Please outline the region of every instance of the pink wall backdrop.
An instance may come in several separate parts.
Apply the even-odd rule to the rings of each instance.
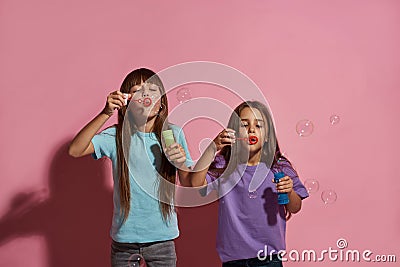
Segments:
[[[298,170],[302,180],[317,179],[321,188],[305,201],[301,212],[288,222],[287,250],[313,249],[317,251],[332,248],[337,250],[336,241],[340,238],[346,239],[349,249],[370,250],[375,254],[395,255],[399,258],[400,218],[399,199],[400,183],[398,158],[399,142],[398,106],[400,78],[400,2],[395,0],[281,1],[173,1],[37,1],[1,0],[0,5],[0,83],[2,98],[0,121],[2,126],[0,158],[0,266],[62,267],[67,266],[109,266],[110,239],[108,235],[111,219],[112,196],[110,164],[105,159],[97,162],[90,158],[72,159],[67,154],[67,144],[80,128],[101,110],[109,92],[117,89],[127,73],[138,67],[147,67],[157,71],[179,63],[197,60],[218,62],[229,65],[247,74],[262,89],[272,108],[281,145]],[[177,239],[178,266],[221,266],[215,248],[217,202],[206,206],[180,209],[181,236]],[[334,262],[327,259],[323,262],[289,262],[284,266],[380,266],[380,263]],[[295,131],[296,123],[305,118],[314,122],[314,131],[309,137],[299,137]],[[337,193],[337,202],[327,205],[321,201],[321,192],[330,188]],[[203,129],[192,122],[188,127],[188,140],[199,140],[195,133]],[[339,124],[331,125],[329,119],[334,114],[340,116]],[[170,103],[177,106],[177,100],[171,95]],[[197,150],[197,143],[190,143],[191,150]],[[399,263],[386,263],[385,267],[394,266]],[[195,90],[192,97],[202,94]]]

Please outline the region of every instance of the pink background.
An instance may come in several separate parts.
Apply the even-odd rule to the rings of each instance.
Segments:
[[[81,127],[102,109],[107,94],[119,87],[125,75],[133,69],[144,66],[157,71],[179,63],[196,60],[221,62],[238,69],[253,79],[266,95],[273,111],[282,148],[297,167],[302,180],[313,178],[319,180],[320,190],[305,201],[301,212],[288,222],[287,250],[313,249],[317,251],[335,247],[339,237],[347,240],[349,249],[370,250],[377,254],[396,254],[399,258],[400,216],[398,193],[400,188],[398,159],[399,141],[398,113],[400,58],[400,2],[395,0],[285,1],[203,1],[196,3],[177,1],[34,1],[1,0],[0,5],[0,85],[3,94],[0,115],[2,128],[0,158],[1,162],[0,213],[0,266],[109,266],[109,231],[112,204],[109,161],[96,162],[90,158],[72,159],[66,153],[66,146]],[[180,209],[181,236],[177,239],[178,266],[220,266],[215,250],[216,214],[217,203],[197,208]],[[296,122],[305,118],[312,120],[315,127],[312,136],[301,138],[295,132]],[[339,194],[336,203],[327,206],[321,201],[320,193],[331,187]],[[286,266],[342,266],[351,264],[326,260],[322,263],[287,263]],[[341,122],[330,126],[329,116],[339,114]],[[171,106],[178,103],[171,97]],[[351,263],[357,267],[366,263]],[[198,145],[191,143],[191,150]]]

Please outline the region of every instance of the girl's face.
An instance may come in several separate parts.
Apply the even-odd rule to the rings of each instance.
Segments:
[[[241,143],[239,143],[240,150],[244,150],[250,154],[248,155],[253,155],[257,153],[260,153],[262,149],[267,136],[268,130],[268,124],[264,119],[261,113],[258,109],[253,109],[249,107],[245,107],[240,114],[240,119],[241,121],[239,129],[239,138],[250,138],[253,136],[257,137],[258,141],[254,144],[254,143],[248,141],[248,139],[242,140],[236,140]]]
[[[152,119],[159,113],[161,106],[161,96],[162,96],[160,88],[156,84],[146,83],[142,82],[140,85],[136,85],[131,88],[130,93],[132,96],[130,102],[134,102],[130,104],[130,109],[134,115],[140,115],[148,118],[148,120]]]

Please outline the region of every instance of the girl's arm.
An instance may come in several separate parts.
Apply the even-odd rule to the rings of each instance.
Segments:
[[[69,146],[69,155],[76,157],[81,157],[90,154],[94,153],[94,148],[91,140],[104,124],[113,114],[115,109],[120,109],[124,104],[124,100],[125,96],[119,91],[115,91],[108,95],[106,104],[105,108],[78,133],[74,138]]]
[[[180,130],[177,135],[180,143],[176,143],[172,133],[172,139],[174,143],[164,148],[164,152],[169,161],[176,167],[179,180],[180,184],[185,187],[190,187],[191,185],[188,175],[192,168],[191,166],[189,167],[185,164],[190,160],[191,162],[190,156],[186,154],[186,150],[188,152],[187,144],[185,136],[183,130]],[[165,136],[163,131],[163,137],[165,141],[165,145],[167,144],[168,134]]]
[[[193,170],[193,171],[188,173],[188,180],[190,181],[190,185],[193,187],[197,187],[202,186],[207,184],[206,175],[209,169],[209,168],[215,157],[215,154],[217,150],[215,143],[213,142],[205,150],[196,164]]]
[[[289,193],[288,194],[289,198],[289,202],[290,203],[286,204],[286,209],[292,213],[293,215],[301,210],[302,202],[302,201],[299,195],[293,190]]]
[[[69,155],[75,157],[81,157],[90,154],[94,153],[94,147],[91,141],[94,136],[109,118],[110,116],[102,112],[101,112],[80,131],[75,137],[71,143],[69,147]]]
[[[190,170],[186,165],[186,160],[187,160],[185,151],[181,145],[177,143],[173,143],[168,147],[164,149],[165,154],[170,162],[172,162],[177,169],[178,175],[179,180],[181,185],[185,187],[189,187],[191,186],[190,181],[188,175]]]
[[[178,173],[180,182],[183,186],[187,186],[197,187],[202,186],[207,184],[206,177],[209,167],[213,161],[215,157],[215,153],[227,145],[231,145],[234,139],[233,135],[228,132],[235,132],[230,129],[226,129],[221,132],[207,148],[202,155],[196,164],[193,170],[189,170],[184,163],[186,159],[185,153],[183,149],[180,145],[176,143],[165,149],[165,153],[169,160],[175,164],[178,169]]]

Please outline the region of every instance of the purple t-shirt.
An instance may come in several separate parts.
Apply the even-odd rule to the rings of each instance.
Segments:
[[[280,161],[277,166],[273,166],[272,171],[262,162],[256,166],[238,165],[234,171],[227,177],[217,178],[215,174],[208,172],[206,178],[208,183],[207,190],[209,192],[213,189],[217,189],[221,197],[219,203],[219,213],[217,239],[217,250],[222,261],[224,262],[241,259],[256,258],[259,250],[263,250],[266,245],[268,256],[272,249],[276,252],[287,249],[285,243],[286,221],[284,205],[278,205],[277,198],[276,184],[272,180],[276,172],[282,171],[293,180],[293,190],[303,199],[308,197],[307,190],[301,182],[296,172],[287,161]],[[254,193],[249,193],[249,185],[253,177],[259,181],[259,186]],[[219,168],[225,166],[225,160],[221,155],[217,155],[214,161],[215,166]]]

